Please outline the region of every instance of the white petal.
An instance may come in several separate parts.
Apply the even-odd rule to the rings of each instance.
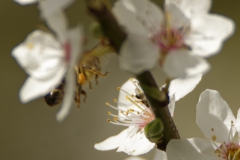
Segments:
[[[43,16],[44,19],[49,27],[50,28],[55,32],[58,38],[61,42],[65,42],[66,40],[66,35],[68,24],[66,16],[64,12],[60,11],[58,11],[54,12],[54,13],[47,16]]]
[[[127,111],[129,109],[134,109],[136,111],[140,111],[140,109],[130,101],[126,99],[126,95],[127,96],[135,95],[136,94],[135,90],[136,92],[136,86],[142,91],[141,87],[137,85],[137,82],[135,86],[134,84],[133,81],[138,82],[136,79],[132,78],[133,79],[130,79],[124,83],[121,87],[120,92],[119,90],[118,103],[118,107],[119,109]],[[123,115],[119,110],[119,116],[123,117]]]
[[[167,75],[171,78],[181,78],[188,77],[200,74],[205,74],[210,68],[209,63],[208,65],[207,61],[200,57],[196,56],[189,52],[185,50],[175,50],[177,51],[172,51],[168,53],[163,63],[163,68]]]
[[[203,57],[207,57],[217,53],[221,48],[223,41],[229,37],[234,33],[234,23],[232,20],[222,16],[218,15],[210,14],[212,15],[206,14],[199,16],[193,18],[191,25],[191,29],[190,34],[186,37],[185,42],[185,43],[191,47],[192,51],[198,55]]]
[[[42,16],[46,17],[51,16],[49,15],[56,13],[54,12],[62,11],[72,4],[75,0],[47,0],[43,1],[40,1],[40,5],[39,6],[42,13]]]
[[[153,3],[147,0],[119,0],[114,4],[113,11],[120,24],[124,26],[130,34],[145,35],[150,35],[154,32],[159,31],[160,27],[160,24],[163,20],[163,15],[161,10]]]
[[[59,112],[57,113],[56,118],[58,122],[62,122],[66,117],[69,113],[72,107],[73,103],[73,101],[75,93],[75,89],[76,81],[74,69],[72,67],[72,70],[69,70],[66,76],[66,82],[63,102],[61,108]]]
[[[237,118],[236,122],[235,127],[237,130],[240,136],[240,109],[239,109],[237,114]]]
[[[181,29],[189,25],[190,23],[190,21],[184,14],[175,4],[171,3],[167,3],[165,6],[166,8],[166,12],[167,12],[171,27],[177,29]]]
[[[83,38],[84,40],[83,34],[83,30],[81,26],[77,25],[77,26],[73,28],[68,30],[67,35],[68,38],[70,42],[71,46],[71,52],[70,63],[70,67],[72,67],[72,68],[78,63],[80,58],[81,58],[82,54],[83,46]]]
[[[155,143],[150,142],[145,136],[144,132],[142,130],[137,133],[127,137],[119,147],[117,151],[118,152],[124,152],[128,154],[129,155],[137,156],[138,155],[144,154],[150,151],[155,145]]]
[[[216,136],[218,141],[223,142],[228,142],[228,138],[229,132],[231,125],[231,121],[235,122],[236,121],[234,116],[231,110],[228,105],[222,98],[218,91],[212,90],[208,89],[201,93],[198,104],[197,105],[196,122],[199,127],[202,131],[204,133],[205,137],[211,139],[214,134]],[[211,130],[214,129],[214,131]]]
[[[32,32],[23,43],[14,48],[12,52],[12,56],[17,60],[21,67],[23,67],[28,74],[37,79],[42,79],[42,80],[50,78],[55,75],[55,73],[59,68],[60,67],[65,65],[64,58],[64,52],[61,45],[59,43],[53,36],[49,34],[42,31],[37,30],[37,31]]]
[[[75,86],[77,82],[76,82],[74,66],[77,65],[77,64],[82,53],[82,31],[80,27],[78,26],[68,31],[68,36],[70,40],[71,48],[71,55],[69,64],[68,68],[68,72],[66,76],[66,85],[62,106],[60,110],[56,115],[57,121],[62,122],[66,117],[69,113],[71,109],[75,93]]]
[[[168,105],[168,108],[170,113],[172,117],[174,116],[175,104],[176,100],[175,99],[175,95],[174,93],[171,97],[170,95],[170,100],[168,101],[170,101]]]
[[[130,35],[125,41],[122,46],[120,52],[120,58],[119,56],[120,64],[120,68],[124,70],[125,71],[135,74],[139,74],[144,71],[152,69],[155,65],[158,59],[159,55],[159,51],[157,46],[153,44],[151,40],[146,37],[142,36]]]
[[[212,0],[211,2],[211,0],[166,0],[167,5],[169,3],[173,3],[177,5],[184,13],[188,18],[190,18],[194,16],[194,15],[203,14],[207,13],[210,9]]]
[[[56,75],[51,78],[52,79],[40,80],[33,78],[30,76],[26,81],[22,87],[20,91],[20,98],[21,102],[26,103],[32,100],[45,95],[49,93],[52,89],[59,85],[63,78],[65,73],[66,69],[63,65],[55,74]]]
[[[205,139],[199,138],[193,138],[189,139],[182,139],[176,140],[178,139],[172,139],[167,146],[167,151],[166,149],[167,156],[169,160],[219,160],[219,158],[215,152],[210,141]]]
[[[202,75],[200,74],[201,75],[191,76],[193,77],[181,78],[175,79],[171,81],[169,89],[169,94],[170,98],[174,93],[175,97],[175,101],[177,101],[185,96],[193,90],[201,80],[202,79]]]
[[[95,144],[94,147],[95,149],[104,151],[109,150],[115,149],[116,148],[120,146],[122,142],[126,139],[129,134],[129,128],[128,128],[124,130],[118,134],[119,135],[113,136],[108,138],[102,142]]]
[[[37,3],[39,1],[37,0],[13,0],[16,2],[22,5],[26,5],[34,3]]]
[[[167,156],[166,152],[163,151],[158,149],[155,149],[155,151],[154,155],[153,160],[167,160]]]
[[[130,156],[132,157],[128,157],[123,160],[147,160],[147,159],[137,156]]]

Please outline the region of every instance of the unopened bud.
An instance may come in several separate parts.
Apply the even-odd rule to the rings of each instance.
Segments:
[[[150,142],[155,143],[160,142],[163,136],[163,133],[164,127],[162,123],[161,119],[157,118],[154,118],[156,119],[146,125],[144,129],[144,131],[145,135]]]

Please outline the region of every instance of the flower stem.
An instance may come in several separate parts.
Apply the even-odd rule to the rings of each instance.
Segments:
[[[180,139],[179,134],[167,107],[169,103],[169,99],[168,94],[166,90],[160,91],[152,75],[149,71],[146,71],[136,76],[139,81],[142,88],[149,102],[156,117],[160,118],[162,121],[164,126],[163,137],[161,143],[156,144],[158,148],[162,150],[166,150],[166,146],[171,139]],[[105,4],[100,0],[86,0],[89,12],[94,16],[101,25],[105,36],[107,37],[111,44],[115,49],[117,53],[118,53],[122,44],[128,35],[123,31],[121,26],[118,23],[114,16]]]

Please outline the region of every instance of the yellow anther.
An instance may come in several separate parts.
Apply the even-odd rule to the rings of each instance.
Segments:
[[[108,115],[111,115],[111,112],[109,110]]]
[[[112,100],[115,102],[117,102],[117,99]]]
[[[113,120],[116,121],[118,120],[118,117],[114,117]]]
[[[134,112],[134,109],[131,109],[128,111],[133,112]]]
[[[132,81],[132,78],[129,78],[130,81]]]
[[[106,120],[109,122],[111,122],[111,120],[109,119]]]
[[[121,88],[119,87],[117,87],[117,89],[119,92]]]
[[[31,49],[34,47],[34,44],[30,42],[27,44],[27,46],[30,50]]]
[[[138,114],[140,114],[139,110],[137,113]]]
[[[110,103],[106,102],[106,105],[109,106],[109,104]]]
[[[216,136],[214,134],[212,137],[213,142],[214,141],[216,141]]]

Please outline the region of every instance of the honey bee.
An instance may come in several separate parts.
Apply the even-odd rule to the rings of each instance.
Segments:
[[[76,86],[75,103],[79,109],[80,107],[80,103],[81,95],[84,95],[84,102],[86,102],[87,95],[85,91],[82,88],[83,84],[87,83],[89,84],[89,88],[92,89],[92,86],[91,79],[94,78],[97,86],[98,84],[98,77],[101,76],[105,76],[109,73],[108,72],[104,73],[101,72],[101,63],[99,58],[94,56],[88,56],[88,58],[83,61],[81,61],[79,65],[75,66],[77,82]],[[65,85],[64,80],[58,87],[54,89],[48,94],[44,97],[45,100],[47,104],[51,107],[56,105],[62,102],[64,95],[64,87]]]

